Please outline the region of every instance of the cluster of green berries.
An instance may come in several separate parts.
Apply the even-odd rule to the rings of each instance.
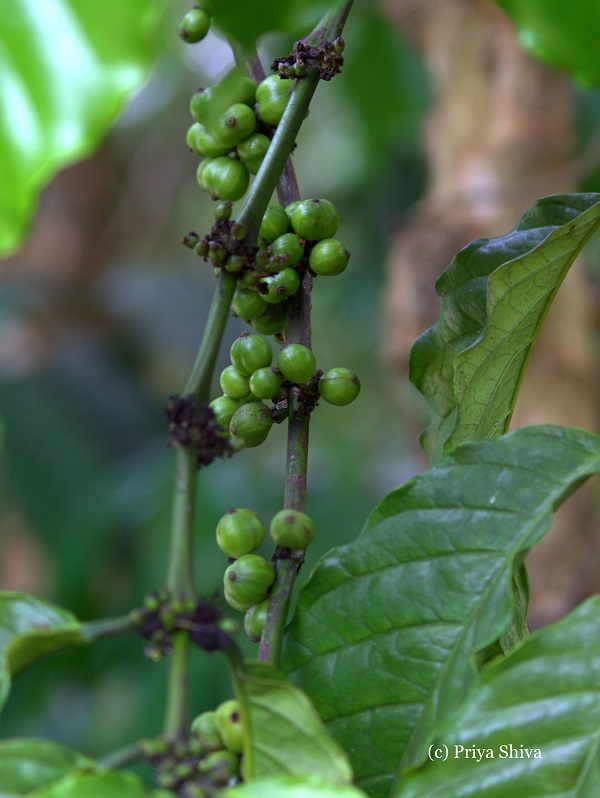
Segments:
[[[234,81],[226,79],[216,86],[200,90],[193,95],[190,102],[190,109],[194,122],[187,132],[186,139],[189,148],[202,159],[197,171],[197,180],[201,188],[206,191],[216,200],[238,200],[246,193],[251,175],[256,175],[269,148],[274,129],[281,119],[290,95],[290,85],[276,75],[271,75],[257,85],[250,77],[240,76]]]
[[[263,543],[265,535],[265,526],[259,515],[252,510],[244,508],[229,509],[218,523],[216,529],[216,539],[219,547],[232,561],[224,573],[224,593],[227,603],[236,610],[246,613],[244,626],[251,640],[256,643],[260,640],[266,620],[269,591],[275,579],[275,572],[272,564],[260,555],[254,553]],[[270,535],[276,546],[296,551],[304,551],[314,538],[314,525],[310,516],[297,510],[283,509],[274,516],[270,525]]]
[[[212,0],[198,0],[197,4],[189,11],[188,11],[180,21],[178,27],[178,32],[180,37],[184,42],[192,44],[200,41],[205,38],[210,28],[211,23],[211,19],[214,14],[214,9]]]
[[[215,711],[203,712],[192,721],[189,737],[174,741],[168,741],[161,738],[145,740],[140,744],[145,757],[155,768],[155,783],[160,788],[173,791],[188,798],[207,798],[214,795],[216,791],[240,781],[241,756],[243,747],[243,733],[238,702],[232,699],[221,703]]]

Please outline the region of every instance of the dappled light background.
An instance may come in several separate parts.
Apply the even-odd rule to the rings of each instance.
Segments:
[[[164,580],[172,478],[172,453],[167,447],[163,409],[169,394],[181,392],[199,342],[215,282],[211,268],[178,242],[191,229],[204,233],[212,224],[212,202],[195,184],[196,157],[185,146],[189,98],[198,87],[215,83],[229,66],[228,46],[214,34],[192,49],[180,43],[174,29],[184,4],[176,3],[164,15],[164,46],[146,86],[136,95],[96,155],[63,171],[43,193],[32,234],[18,254],[0,263],[0,524],[0,587],[30,592],[60,603],[85,620],[125,613]],[[383,309],[387,296],[386,264],[394,237],[407,226],[428,183],[421,128],[435,92],[427,65],[376,3],[358,1],[346,31],[347,61],[342,77],[319,87],[294,155],[302,196],[329,197],[341,211],[340,237],[353,254],[347,271],[335,280],[317,279],[314,291],[313,341],[319,367],[347,366],[357,371],[364,387],[358,400],[348,407],[319,406],[311,424],[308,509],[318,530],[301,576],[305,578],[321,553],[358,535],[370,511],[389,490],[426,466],[417,446],[417,431],[427,423],[423,401],[407,383],[405,367],[393,371],[380,354],[391,349]],[[166,666],[145,661],[139,639],[121,638],[63,652],[35,666],[17,680],[3,716],[3,735],[53,736],[95,755],[160,730]],[[201,593],[219,591],[226,560],[214,543],[215,523],[229,506],[251,507],[267,520],[283,505],[285,427],[275,427],[265,445],[203,470],[199,479],[196,570]],[[592,142],[600,121],[600,94],[571,92],[576,99],[575,150],[589,159],[578,184],[599,191],[600,171]],[[194,661],[194,711],[209,709],[230,694],[229,678],[220,655],[196,654]],[[290,49],[291,40],[271,36],[262,43],[263,64]],[[231,318],[216,375],[228,362],[228,348],[245,325]]]

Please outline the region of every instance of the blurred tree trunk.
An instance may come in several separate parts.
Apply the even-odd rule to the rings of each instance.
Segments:
[[[512,28],[504,14],[487,0],[387,0],[384,7],[392,20],[418,45],[430,69],[435,87],[435,100],[424,131],[424,147],[429,166],[429,189],[408,225],[397,232],[388,268],[386,359],[392,367],[406,374],[409,350],[415,338],[436,321],[439,307],[433,284],[455,253],[476,237],[501,235],[511,229],[525,210],[540,196],[577,190],[573,165],[573,137],[569,85],[565,77],[534,62],[518,48]],[[596,428],[596,367],[590,344],[592,321],[590,293],[576,264],[563,285],[536,345],[514,414],[513,426],[545,422]],[[558,513],[550,534],[528,559],[532,596],[529,621],[535,626],[559,617],[585,596],[598,589],[598,556],[592,520],[594,492],[589,488],[579,492]]]

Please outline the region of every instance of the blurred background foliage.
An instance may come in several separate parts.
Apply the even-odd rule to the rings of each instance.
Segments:
[[[189,98],[197,88],[217,81],[231,64],[227,43],[211,32],[202,44],[189,48],[178,40],[174,28],[187,3],[165,3],[153,68],[94,156],[63,171],[44,191],[31,235],[17,254],[3,261],[0,276],[0,421],[1,425],[0,588],[31,592],[61,604],[85,620],[126,612],[164,579],[173,459],[167,447],[163,410],[168,395],[181,390],[196,351],[214,284],[213,270],[178,243],[187,230],[207,231],[211,223],[212,202],[195,184],[196,159],[185,146]],[[303,196],[327,196],[341,209],[340,235],[353,255],[348,271],[335,280],[320,279],[315,284],[313,334],[319,367],[348,366],[358,371],[363,387],[359,401],[345,408],[319,407],[311,426],[308,509],[319,530],[301,576],[306,576],[319,554],[358,535],[369,512],[385,493],[423,466],[403,427],[401,402],[409,402],[411,419],[423,412],[419,400],[384,369],[380,357],[385,258],[391,234],[408,216],[427,184],[419,134],[432,92],[426,68],[373,2],[358,0],[347,27],[344,75],[320,86],[293,155]],[[145,661],[139,640],[124,638],[60,653],[18,678],[2,719],[3,736],[49,736],[96,755],[159,730],[162,719],[165,667]],[[229,506],[253,507],[267,521],[282,505],[286,429],[275,428],[265,445],[203,470],[199,479],[197,573],[202,594],[219,590],[226,561],[214,543],[214,524]],[[199,653],[194,660],[194,711],[208,709],[231,693],[223,659]],[[600,124],[600,93],[574,91],[578,109],[579,151],[589,153]],[[260,42],[263,64],[290,50],[293,37],[269,35]],[[218,370],[228,364],[228,347],[244,326],[232,317],[224,342]],[[600,168],[597,157],[585,174],[585,190],[600,190]]]

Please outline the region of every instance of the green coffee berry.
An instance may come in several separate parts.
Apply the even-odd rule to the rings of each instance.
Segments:
[[[234,96],[232,100],[233,103],[243,103],[251,107],[255,104],[257,85],[250,77],[243,75],[238,75],[235,85],[235,89]]]
[[[226,259],[227,255],[227,251],[223,244],[217,241],[213,240],[208,243],[208,255],[211,260],[215,263],[222,263]]]
[[[275,578],[274,568],[269,561],[257,554],[244,554],[227,567],[224,576],[224,583],[225,597],[228,603],[235,608],[244,612],[248,610],[250,606],[262,602],[266,597],[267,593]]]
[[[240,762],[239,755],[229,750],[215,751],[202,758],[198,765],[198,772],[209,775],[211,784],[224,787],[235,777],[239,774]]]
[[[232,300],[231,309],[236,316],[243,319],[253,319],[258,318],[267,310],[268,306],[256,290],[241,286],[237,287]]]
[[[202,40],[207,34],[210,28],[210,16],[204,11],[198,8],[193,8],[185,14],[183,18],[179,21],[178,29],[179,37],[187,43],[196,43]]]
[[[270,139],[265,135],[261,133],[254,133],[237,145],[237,154],[251,174],[256,174],[261,166],[270,144]]]
[[[307,382],[313,378],[316,368],[316,359],[313,352],[306,346],[299,344],[288,344],[281,349],[278,356],[278,366],[283,376],[291,382],[297,384],[302,384]]]
[[[300,204],[301,200],[296,200],[288,204],[285,208],[286,215],[288,219],[288,229],[292,229],[292,216],[293,212],[299,204]]]
[[[238,558],[243,555],[248,554],[260,547],[264,538],[264,525],[258,514],[251,510],[242,508],[228,510],[218,523],[216,529],[217,544],[223,553],[230,557]]]
[[[285,233],[274,239],[269,249],[273,255],[283,254],[284,253],[288,255],[290,265],[294,265],[300,261],[304,255],[304,246],[297,235],[293,233]]]
[[[345,406],[355,400],[359,394],[361,386],[359,379],[352,370],[344,368],[333,368],[324,373],[320,378],[318,384],[319,395],[328,403],[338,406]]]
[[[243,751],[243,727],[241,722],[241,718],[239,702],[231,698],[219,705],[216,709],[216,721],[217,727],[227,749],[234,753],[241,754]]]
[[[190,730],[193,735],[201,740],[202,744],[202,748],[204,752],[221,749],[224,744],[217,727],[215,711],[206,711],[195,717],[191,724]]]
[[[255,259],[255,265],[260,269],[265,269],[268,265],[270,257],[268,251],[265,249],[260,249],[256,252]]]
[[[312,519],[306,514],[297,510],[285,509],[278,512],[271,521],[270,528],[270,534],[276,545],[296,550],[305,550],[314,538],[314,525]]]
[[[250,389],[254,395],[260,399],[271,399],[276,396],[280,389],[282,384],[282,377],[277,368],[269,367],[259,369],[252,374],[249,381]]]
[[[244,332],[233,343],[230,349],[230,358],[237,371],[248,377],[259,368],[271,365],[273,355],[271,346],[267,339],[261,336],[251,334]]]
[[[253,605],[247,610],[244,621],[244,628],[249,637],[252,642],[256,643],[260,641],[265,626],[269,601],[267,599],[260,603]]]
[[[229,427],[230,435],[242,442],[246,448],[256,447],[265,441],[273,424],[272,411],[261,402],[249,402],[241,405],[232,416]]]
[[[259,237],[269,242],[272,242],[286,232],[288,225],[288,221],[285,209],[277,203],[270,203],[264,215],[259,231]]]
[[[288,101],[291,89],[287,81],[280,79],[278,75],[270,75],[259,84],[256,90],[256,97],[258,114],[262,121],[269,125],[276,126],[282,117]]]
[[[213,411],[215,415],[215,420],[224,431],[229,430],[231,420],[234,414],[241,405],[241,401],[224,395],[215,399],[209,403],[209,406]]]
[[[310,199],[301,201],[292,212],[292,228],[299,236],[308,241],[317,241],[333,237],[338,229],[339,221],[339,214],[333,203],[325,199]]]
[[[240,161],[232,159],[226,156],[221,156],[209,160],[201,174],[201,178],[197,175],[199,184],[216,199],[234,201],[240,199],[245,193],[248,187],[249,179],[248,171]]]
[[[219,382],[224,395],[234,399],[244,399],[250,394],[249,379],[248,375],[243,375],[232,365],[225,368],[221,373]]]
[[[216,157],[228,154],[230,148],[223,145],[216,140],[204,126],[199,123],[195,123],[188,132],[189,135],[186,139],[192,150],[198,155],[204,157]]]
[[[271,255],[267,264],[267,269],[270,273],[274,274],[282,271],[285,267],[289,265],[290,259],[288,254],[284,252],[280,254],[275,255]]]
[[[267,310],[259,318],[250,318],[250,323],[255,330],[263,335],[276,335],[283,332],[286,327],[287,321],[287,303],[283,302],[278,304],[271,304],[265,303]]]
[[[298,274],[292,266],[287,266],[275,274],[260,279],[257,287],[264,301],[270,304],[278,304],[294,294],[298,290],[300,283],[300,279]]]
[[[204,175],[208,167],[214,160],[214,158],[204,158],[200,163],[197,169],[196,174],[196,178],[198,183],[203,190],[207,190],[206,185],[204,179]]]
[[[334,276],[344,271],[347,267],[350,256],[350,254],[340,240],[330,238],[319,240],[314,246],[309,257],[309,265],[311,269],[315,274],[323,276]]]
[[[246,264],[244,257],[239,255],[230,255],[226,260],[224,266],[227,272],[235,274],[239,273],[243,269]]]
[[[224,201],[217,204],[214,209],[214,215],[215,219],[220,220],[229,220],[231,216],[232,210],[232,205],[231,201]]]
[[[249,106],[243,103],[235,103],[222,112],[211,127],[210,131],[216,142],[230,149],[236,146],[253,132],[256,126],[257,122],[254,112]]]

